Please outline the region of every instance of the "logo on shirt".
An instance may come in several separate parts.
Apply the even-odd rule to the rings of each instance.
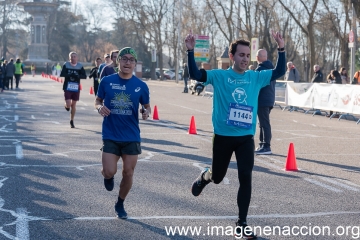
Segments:
[[[234,84],[249,84],[250,82],[246,79],[234,79],[228,78],[228,82]]]
[[[142,88],[138,87],[135,89],[135,92],[139,92],[141,89]]]
[[[131,101],[130,97],[131,95],[130,94],[126,94],[123,92],[119,93],[115,93],[114,97],[111,101],[110,104],[112,108],[111,111],[112,114],[127,115],[132,115],[132,108],[133,104]]]
[[[126,90],[126,86],[125,85],[121,86],[120,84],[110,83],[110,86],[112,86],[112,89],[122,90]]]
[[[236,88],[232,94],[233,99],[238,103],[248,104],[246,102],[247,94],[246,96],[246,91],[242,88]]]

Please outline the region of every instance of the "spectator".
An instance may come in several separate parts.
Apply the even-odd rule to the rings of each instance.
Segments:
[[[357,71],[354,75],[352,84],[360,84],[360,71]]]
[[[189,72],[188,67],[186,63],[184,63],[183,68],[184,66],[183,73],[184,86],[185,84],[183,93],[188,93],[188,89],[187,85],[188,85],[187,83],[189,79]]]
[[[255,69],[254,65],[249,65],[248,69],[251,70],[255,70]]]
[[[31,67],[31,71],[33,78],[35,75],[36,68],[34,63],[32,63],[30,69]]]
[[[7,89],[9,89],[10,82],[11,84],[11,89],[13,89],[13,78],[15,73],[15,69],[14,60],[11,58],[9,63],[7,64],[6,69],[6,75],[7,81],[6,79]]]
[[[342,84],[342,81],[340,73],[336,70],[332,70],[328,76],[327,78],[330,78],[330,82],[334,84]],[[333,115],[333,111],[330,111],[330,114],[326,115],[326,117],[329,117]],[[340,116],[337,114],[333,116],[333,118],[337,118]]]
[[[6,73],[6,67],[8,63],[7,60],[4,60],[2,64],[3,72],[3,87],[4,91],[6,89],[8,90],[9,89],[8,86],[7,79],[8,81]]]
[[[348,84],[350,83],[349,78],[347,74],[347,72],[346,68],[342,67],[340,70],[340,75],[342,80],[342,84]]]
[[[272,109],[275,102],[275,87],[276,81],[271,81],[269,85],[267,85],[260,90],[258,98],[258,116],[260,132],[259,137],[259,146],[255,152],[258,155],[272,154],[270,146],[272,135],[270,121],[270,113]],[[258,66],[255,71],[260,71],[265,70],[274,69],[273,64],[268,60],[267,56],[267,52],[264,48],[257,51],[256,57],[258,64]]]
[[[323,75],[320,69],[319,65],[314,65],[313,70],[314,68],[314,74],[312,78],[312,81],[310,82],[315,83],[319,83],[323,82]]]
[[[19,83],[24,72],[23,66],[21,62],[20,58],[17,58],[15,65],[14,63],[15,67],[15,73],[16,85],[16,89],[20,88],[19,87]]]
[[[300,76],[298,70],[297,70],[292,62],[288,62],[287,65],[287,70],[285,74],[284,79],[286,81],[292,81],[296,83],[298,83],[300,80]]]
[[[4,70],[2,62],[0,64],[0,93],[2,93],[4,88],[4,82],[3,84],[4,80],[3,82],[4,76]]]

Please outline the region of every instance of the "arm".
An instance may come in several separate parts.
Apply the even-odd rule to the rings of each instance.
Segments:
[[[188,66],[189,74],[191,78],[197,80],[201,82],[206,82],[207,76],[206,71],[203,69],[199,70],[197,66],[195,61],[194,56],[195,39],[191,32],[190,32],[186,38],[185,37],[185,42],[188,52],[187,50],[188,56]]]
[[[82,79],[86,79],[87,78],[86,73],[84,68],[82,67],[79,73],[79,78]]]
[[[278,32],[271,31],[271,34],[274,39],[277,43],[279,51],[278,53],[278,57],[275,69],[273,69],[271,80],[272,81],[276,80],[276,79],[281,77],[285,74],[286,70],[286,60],[284,48],[284,41],[280,33]]]
[[[95,100],[95,105],[94,105],[98,112],[101,116],[105,117],[110,115],[110,111],[107,107],[103,105],[103,99],[98,97]]]
[[[67,71],[66,64],[64,64],[61,71],[60,76],[61,77],[69,77],[69,74],[68,76]]]
[[[140,111],[142,114],[142,118],[143,120],[147,120],[149,116],[150,113],[151,115],[151,109],[150,104],[144,104],[141,110]]]

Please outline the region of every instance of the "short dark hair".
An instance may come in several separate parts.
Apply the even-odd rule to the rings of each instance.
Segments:
[[[110,52],[111,60],[113,57],[114,52],[115,53],[119,53],[119,50],[113,50]]]
[[[99,57],[98,58],[97,56],[96,61],[98,60],[102,60],[101,61],[103,60]]]
[[[238,44],[239,45],[243,45],[246,46],[250,48],[250,41],[243,39],[238,39],[234,41],[230,44],[229,49],[229,54],[230,52],[233,56],[234,55],[237,49]]]

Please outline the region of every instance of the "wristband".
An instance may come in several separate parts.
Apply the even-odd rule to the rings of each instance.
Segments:
[[[188,48],[187,52],[194,52],[194,49],[189,50]]]
[[[100,106],[97,110],[99,114],[100,112],[100,111],[103,106],[104,105]]]
[[[284,46],[283,48],[278,48],[279,53],[280,52],[285,51],[285,50]]]

